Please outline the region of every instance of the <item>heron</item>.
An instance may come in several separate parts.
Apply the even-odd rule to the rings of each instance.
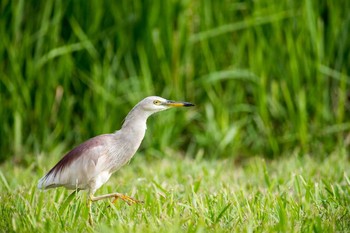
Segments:
[[[119,199],[124,201],[129,205],[141,202],[131,197],[120,193],[111,193],[99,196],[94,196],[95,192],[104,184],[106,183],[113,173],[129,162],[136,152],[144,138],[147,127],[146,123],[149,116],[155,113],[175,107],[189,107],[195,105],[188,102],[168,100],[158,96],[150,96],[145,98],[135,105],[125,118],[121,128],[113,133],[99,135],[89,139],[71,150],[44,176],[38,181],[38,189],[47,189],[59,187],[74,190],[88,190],[89,223],[93,224],[92,212],[91,207],[92,202],[110,198],[114,198],[113,202]]]

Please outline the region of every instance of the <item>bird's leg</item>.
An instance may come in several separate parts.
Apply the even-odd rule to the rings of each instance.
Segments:
[[[112,201],[112,205],[113,204],[118,200],[118,197],[114,197]]]
[[[91,208],[92,202],[94,202],[105,199],[109,198],[113,198],[115,199],[111,202],[113,203],[119,198],[126,202],[128,205],[140,203],[144,203],[141,201],[139,201],[131,197],[127,196],[123,194],[117,193],[110,193],[112,194],[107,194],[99,196],[96,197],[91,194],[89,196],[88,203],[87,203],[89,210],[89,221],[90,225],[93,225],[92,209]]]
[[[91,197],[92,199],[93,195],[90,195],[90,198],[88,199],[88,203],[87,203],[89,210],[88,209],[89,213],[89,222],[92,227],[93,224],[92,211],[91,207],[92,203]]]
[[[110,193],[112,194],[107,194],[95,197],[94,196],[90,196],[90,200],[93,202],[98,201],[104,199],[110,198],[114,198],[113,203],[119,198],[126,202],[129,205],[139,203],[144,203],[141,201],[139,201],[131,197],[127,196],[123,194],[117,193]]]

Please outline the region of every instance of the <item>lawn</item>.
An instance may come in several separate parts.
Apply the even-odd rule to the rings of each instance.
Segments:
[[[116,191],[130,195],[144,202],[130,206],[119,200],[114,205],[107,201],[93,203],[94,221],[93,227],[88,224],[88,215],[85,192],[79,192],[71,201],[67,201],[71,192],[61,188],[42,192],[36,188],[37,181],[55,161],[44,154],[37,157],[38,162],[29,167],[15,166],[10,161],[1,165],[0,228],[4,232],[210,232],[350,232],[350,197],[349,160],[343,151],[339,151],[322,160],[307,155],[301,156],[295,154],[271,161],[267,161],[259,157],[254,157],[243,161],[191,159],[176,154],[162,159],[138,154],[129,164],[113,175],[109,182],[100,189],[97,194],[103,194]]]

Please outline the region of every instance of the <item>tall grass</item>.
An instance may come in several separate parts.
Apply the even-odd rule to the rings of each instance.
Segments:
[[[347,137],[350,127],[346,117],[349,113],[349,91],[350,31],[349,1],[229,1],[88,1],[28,1],[21,0],[0,2],[0,105],[1,136],[0,143],[0,159],[4,160],[13,155],[22,160],[24,154],[58,150],[55,145],[70,146],[99,133],[111,132],[119,128],[121,121],[131,107],[146,95],[160,95],[167,98],[188,100],[198,104],[194,111],[174,111],[150,120],[149,130],[145,145],[153,149],[152,154],[157,157],[157,151],[166,149],[170,145],[193,156],[218,157],[258,154],[273,157],[294,150],[317,154],[319,150],[333,151],[337,145],[348,146]]]

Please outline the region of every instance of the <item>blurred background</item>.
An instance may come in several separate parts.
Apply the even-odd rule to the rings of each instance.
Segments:
[[[47,0],[43,1],[1,0],[0,8],[0,162],[11,159],[19,163],[31,163],[39,153],[55,154],[63,152],[95,135],[112,132],[120,128],[123,119],[131,108],[139,101],[148,95],[158,95],[169,99],[190,101],[196,104],[195,108],[174,110],[155,115],[148,122],[148,130],[140,152],[150,157],[171,156],[176,152],[190,157],[219,158],[230,157],[240,159],[256,155],[272,158],[297,153],[323,157],[340,147],[348,150],[350,142],[350,37],[350,1],[312,0],[299,1],[255,0],[228,0],[218,1],[202,0],[136,1],[79,0],[73,1]]]

